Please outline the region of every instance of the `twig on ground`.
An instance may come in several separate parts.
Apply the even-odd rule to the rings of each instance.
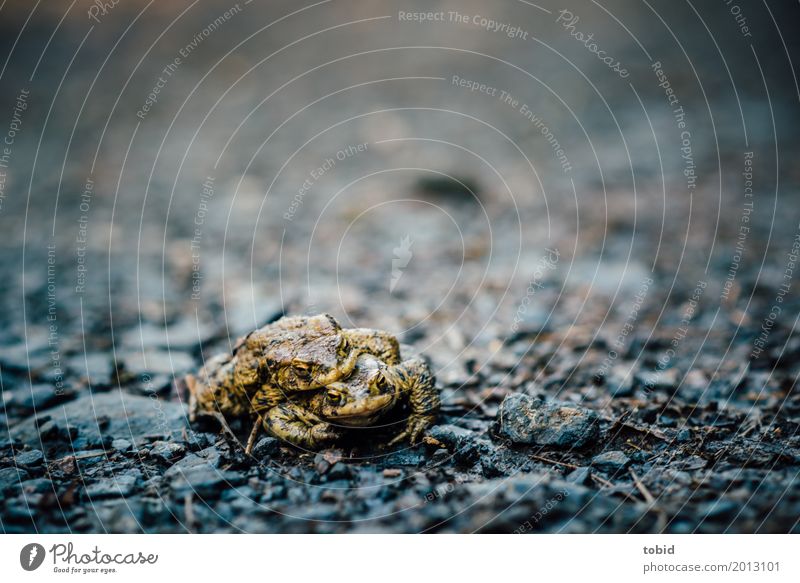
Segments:
[[[245,451],[246,455],[251,455],[260,428],[262,424],[262,420],[260,416],[258,416],[249,435]]]
[[[241,449],[246,450],[245,445],[241,443],[241,442],[236,435],[232,430],[224,417],[220,412],[216,411],[210,412],[200,412],[199,415],[204,416],[211,417],[217,420],[220,424],[223,432],[237,444]]]
[[[572,464],[558,461],[549,459],[535,454],[530,454],[531,457],[539,461],[546,463],[558,465],[570,468],[571,469],[578,469],[579,466]]]
[[[655,504],[655,499],[634,471],[633,469],[629,469],[629,471],[637,488],[644,497],[647,502],[652,505]]]
[[[628,469],[631,475],[637,488],[644,497],[648,504],[650,504],[650,510],[656,513],[658,518],[657,529],[658,532],[663,532],[667,524],[667,516],[665,511],[657,506],[656,500],[644,484],[633,470],[634,469]]]
[[[602,485],[608,488],[614,489],[615,485],[609,481],[595,474],[591,474],[591,478],[593,479]],[[634,496],[622,490],[617,491],[627,498],[635,502],[639,503],[643,502],[640,500]]]

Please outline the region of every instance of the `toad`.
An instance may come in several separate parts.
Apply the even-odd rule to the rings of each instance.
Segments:
[[[411,358],[394,365],[388,365],[373,355],[363,354],[358,359],[353,372],[347,379],[329,384],[322,390],[298,394],[269,410],[263,421],[265,429],[273,435],[303,447],[318,448],[330,444],[352,428],[374,426],[391,411],[401,404],[408,404],[411,411],[405,429],[390,441],[389,446],[407,439],[416,444],[426,429],[433,423],[440,404],[434,378],[426,361],[420,357]]]
[[[277,406],[293,404],[294,397],[307,392],[316,392],[344,381],[356,371],[359,355],[371,354],[389,373],[374,376],[388,379],[392,374],[398,391],[409,393],[412,411],[406,431],[397,437],[417,441],[429,423],[428,417],[438,411],[438,397],[428,365],[414,360],[402,367],[398,340],[387,332],[368,329],[343,329],[331,315],[286,317],[255,331],[238,341],[232,353],[220,355],[209,360],[197,375],[188,375],[185,379],[190,395],[190,421],[203,414],[213,415],[227,428],[225,418],[249,416],[262,423],[268,432],[278,435],[276,415],[299,410]],[[335,439],[338,434],[323,423],[317,423],[320,427],[310,429],[312,437],[300,436],[298,432],[284,431],[284,437],[297,444],[318,444]],[[435,401],[435,408],[423,411],[428,404]],[[414,379],[414,374],[424,378]]]

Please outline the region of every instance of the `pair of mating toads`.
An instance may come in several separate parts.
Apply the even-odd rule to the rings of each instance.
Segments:
[[[383,331],[367,329],[343,329],[331,315],[324,314],[316,316],[286,317],[253,332],[238,341],[232,354],[222,354],[208,361],[197,376],[188,375],[185,380],[190,392],[190,417],[193,422],[198,415],[209,414],[217,417],[226,426],[224,418],[251,417],[255,422],[253,437],[259,425],[272,435],[302,447],[317,448],[330,444],[341,437],[346,428],[372,426],[388,412],[405,403],[410,407],[410,412],[405,430],[392,440],[391,444],[407,439],[416,444],[434,420],[440,405],[434,377],[426,361],[420,357],[401,360],[399,343],[395,337]]]

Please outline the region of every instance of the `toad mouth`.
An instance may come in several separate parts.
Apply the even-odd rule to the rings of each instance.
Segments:
[[[333,414],[332,417],[340,421],[354,420],[356,419],[361,420],[369,417],[373,417],[381,413],[391,404],[392,400],[390,395],[380,395],[382,396],[372,397],[368,406],[358,408],[350,406],[346,406]]]

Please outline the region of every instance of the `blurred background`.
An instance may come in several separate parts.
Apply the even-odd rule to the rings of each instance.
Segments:
[[[770,394],[772,406],[790,416],[800,409],[791,392],[797,372],[795,238],[798,234],[798,79],[798,3],[732,2],[411,2],[98,1],[38,2],[7,0],[0,4],[0,181],[0,346],[6,407],[0,421],[10,427],[40,407],[74,398],[85,390],[150,378],[165,400],[181,400],[170,382],[255,327],[284,314],[331,312],[345,325],[387,329],[432,358],[449,403],[484,402],[468,383],[478,375],[478,389],[530,390],[569,400],[610,403],[598,378],[632,379],[658,370],[695,400],[735,401],[743,378]]]
[[[779,264],[797,224],[795,209],[797,83],[791,61],[797,41],[776,25],[796,21],[796,6],[741,3],[739,20],[728,5],[587,3],[570,8],[576,23],[556,4],[456,2],[327,2],[301,7],[293,3],[143,2],[128,0],[115,5],[5,2],[2,13],[3,88],[0,105],[7,126],[21,91],[29,92],[6,172],[2,212],[7,333],[32,335],[45,324],[46,245],[54,244],[59,325],[80,317],[79,299],[92,306],[91,341],[110,342],[111,329],[141,319],[161,326],[187,315],[205,325],[231,324],[240,333],[276,311],[330,311],[348,323],[404,330],[438,344],[457,331],[455,343],[503,336],[547,246],[561,252],[558,269],[546,275],[588,295],[552,315],[579,321],[606,314],[610,297],[626,300],[650,270],[663,282],[657,293],[685,295],[702,276],[720,288],[730,267],[742,215],[744,152],[754,152],[754,212],[734,290],[746,301],[761,272]],[[579,40],[588,35],[629,74],[624,79]],[[405,237],[410,258],[393,286],[392,264]],[[438,12],[444,20],[418,22],[402,19],[401,13]],[[678,106],[685,111],[688,159],[675,112]],[[530,309],[551,312],[553,298],[537,297]],[[519,28],[513,38],[489,23]],[[674,93],[674,103],[659,84],[666,80]],[[81,210],[88,181],[92,192]]]

